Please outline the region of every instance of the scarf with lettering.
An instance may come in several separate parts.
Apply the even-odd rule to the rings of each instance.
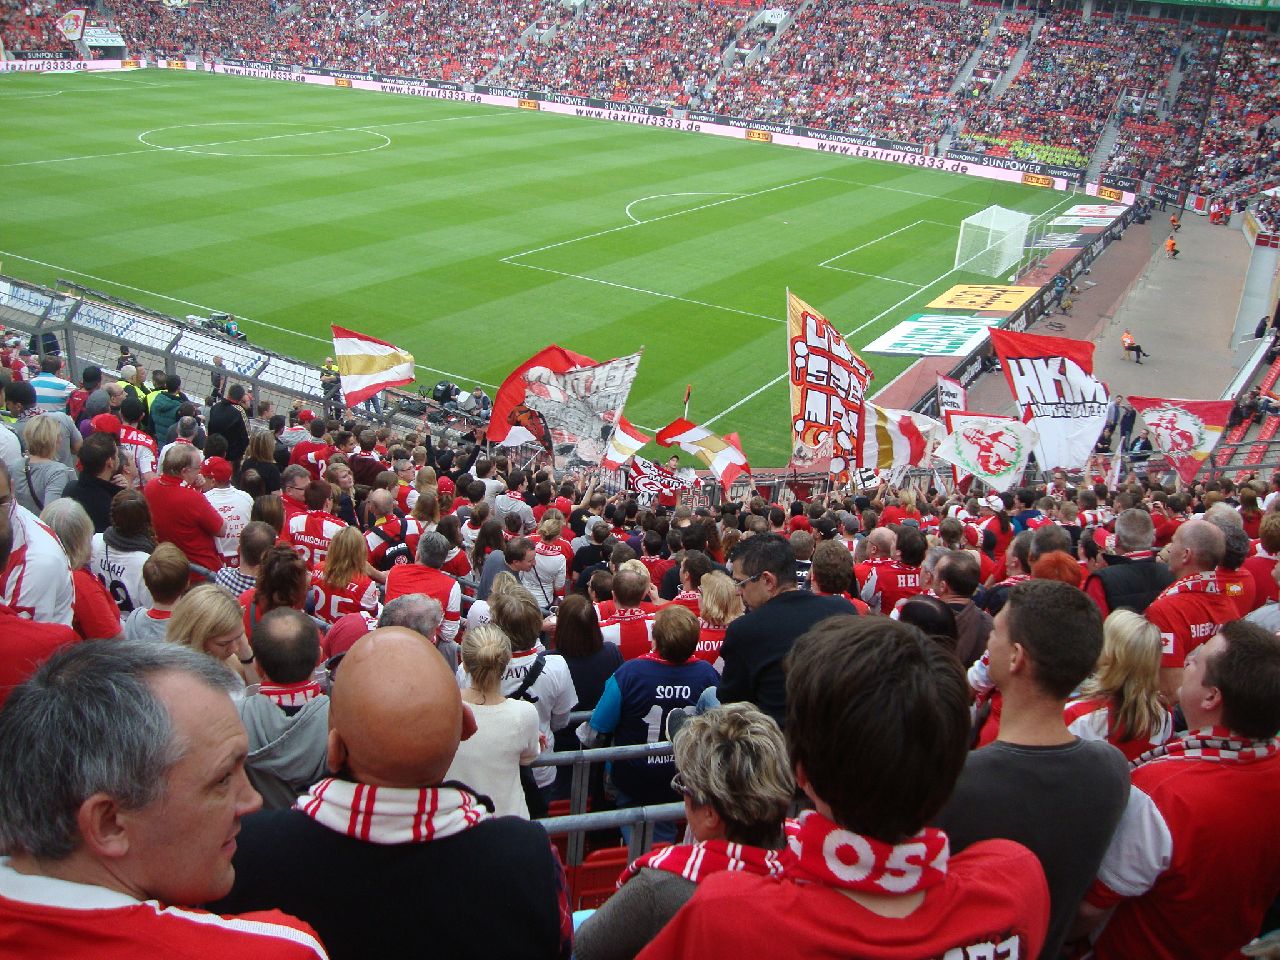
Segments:
[[[795,880],[861,892],[899,895],[927,890],[945,880],[949,855],[949,842],[944,832],[934,828],[925,828],[904,842],[893,845],[844,829],[815,811],[807,811],[786,824],[788,848],[782,855],[785,875]]]
[[[491,816],[494,808],[487,798],[475,794],[461,784],[447,782],[441,786],[417,789],[380,787],[333,778],[326,778],[318,782],[296,801],[294,807],[331,830],[367,842],[387,845],[409,843],[423,843],[461,833]]]
[[[1158,597],[1162,598],[1183,593],[1208,593],[1217,594],[1222,592],[1215,571],[1207,571],[1182,578],[1176,581],[1164,590]]]
[[[1189,731],[1165,744],[1142,754],[1131,763],[1133,767],[1160,760],[1192,759],[1245,764],[1271,758],[1280,752],[1280,739],[1250,740],[1237,735],[1224,726],[1213,726],[1194,731]]]
[[[281,707],[301,707],[311,700],[324,694],[324,690],[319,682],[314,680],[293,684],[286,684],[260,683],[258,693]]]
[[[688,845],[675,845],[653,850],[634,861],[623,870],[617,882],[618,889],[645,868],[670,872],[696,884],[706,877],[719,872],[738,871],[761,876],[780,877],[784,871],[780,852],[716,839]]]

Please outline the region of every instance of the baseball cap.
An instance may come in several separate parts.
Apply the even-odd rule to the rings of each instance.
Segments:
[[[108,413],[103,413],[93,417],[90,422],[94,432],[101,433],[107,433],[115,436],[119,435],[121,428],[121,422],[115,415]]]
[[[997,512],[1005,509],[1005,505],[1003,500],[998,494],[990,494],[981,501],[982,505]]]
[[[303,424],[307,424],[315,419],[316,415],[311,409],[303,409],[298,412],[298,421]]]
[[[201,475],[218,483],[225,483],[231,481],[232,471],[231,464],[224,458],[215,456],[205,460],[200,469]]]

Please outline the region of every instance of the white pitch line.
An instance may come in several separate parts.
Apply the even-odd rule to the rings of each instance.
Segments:
[[[523,263],[514,263],[510,265],[566,277],[600,284],[616,288],[722,311],[765,320],[777,323],[786,323],[784,319],[755,313],[734,308],[660,292],[625,284]]]
[[[63,273],[85,278],[104,285],[147,295],[210,313],[221,312],[212,307],[127,284],[100,277],[12,252],[0,250],[0,254]],[[238,321],[328,345],[332,347],[332,340],[236,314]],[[455,380],[495,389],[497,385],[415,362],[415,368],[442,375]]]
[[[845,268],[833,266],[825,266],[825,268],[852,275],[867,277],[872,278],[886,282],[914,287],[918,289],[923,289],[923,285],[911,282]]]
[[[510,264],[514,260],[570,244],[611,234],[616,232],[689,214],[739,200],[764,195],[775,191],[830,178],[820,177],[811,177],[752,192],[729,197],[725,199],[699,205],[643,221],[628,223],[589,234],[538,247],[501,258],[499,262]]]
[[[855,328],[842,336],[847,340],[917,296],[920,292],[933,286],[958,271],[953,268],[931,282]],[[703,421],[703,426],[708,426],[735,410],[777,384],[788,378],[788,373],[782,373],[709,419]],[[1044,213],[1037,216],[1035,220],[1043,220],[1062,206],[1078,201],[1074,195],[1052,207]]]
[[[668,197],[689,196],[732,196],[737,197],[742,195],[727,192],[678,192],[647,196],[628,203],[624,211],[625,215],[635,223],[643,223],[648,221],[639,219],[632,215],[631,210],[634,205],[650,200]]]
[[[916,196],[933,200],[957,203],[973,206],[985,206],[982,202],[972,201],[911,190],[879,184],[866,183],[846,180],[842,178],[828,177],[819,177],[819,179],[872,189],[876,189]]]
[[[848,255],[878,243],[923,223],[932,221],[917,220],[896,230],[868,241],[827,259],[818,264],[819,267],[826,267],[833,262],[839,260]]]

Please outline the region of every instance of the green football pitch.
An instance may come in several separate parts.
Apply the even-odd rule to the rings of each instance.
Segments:
[[[520,110],[281,82],[150,70],[107,74],[13,74],[0,76],[0,272],[43,283],[66,279],[176,315],[214,310],[235,313],[254,342],[315,362],[327,353],[330,322],[392,341],[414,353],[425,385],[443,378],[493,387],[533,351],[553,342],[601,360],[645,349],[626,413],[637,426],[659,428],[680,413],[685,383],[694,385],[690,419],[741,435],[753,465],[781,465],[788,456],[785,296],[788,287],[828,316],[858,350],[955,284],[993,279],[952,271],[960,221],[994,203],[1039,215],[1068,205],[1073,197],[1051,191],[747,141]],[[881,386],[914,358],[867,354]]]

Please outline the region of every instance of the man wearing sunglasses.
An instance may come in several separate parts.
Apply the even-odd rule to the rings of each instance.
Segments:
[[[858,613],[844,597],[818,595],[797,589],[795,553],[788,540],[779,534],[761,534],[741,542],[731,555],[732,577],[748,612],[729,625],[721,651],[725,666],[718,696],[722,703],[749,701],[783,725],[786,711],[785,678],[781,665],[796,639],[814,625],[830,616]]]

